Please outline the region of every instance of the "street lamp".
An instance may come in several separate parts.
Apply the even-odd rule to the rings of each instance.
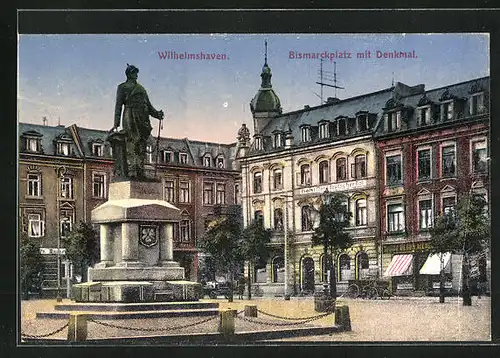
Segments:
[[[327,241],[325,237],[324,250],[324,261],[326,276],[327,276],[324,282],[323,287],[323,292],[325,296],[331,296],[333,290],[333,286],[337,283],[332,282],[332,275],[331,271],[333,268],[332,257],[328,255],[328,250]],[[329,191],[327,187],[321,196],[321,206],[329,205],[332,199],[332,195]],[[330,284],[330,289],[328,288]]]
[[[57,179],[56,193],[57,221],[58,219],[57,225],[58,229],[57,242],[57,294],[56,298],[57,302],[62,302],[61,291],[60,293],[61,287],[61,274],[60,269],[61,261],[60,256],[61,236],[60,213],[60,206],[59,199],[60,201],[61,184],[61,180],[66,173],[66,166],[60,166],[56,169]]]
[[[284,296],[285,300],[289,300],[288,289],[288,273],[289,275],[288,268],[288,203],[287,198],[293,198],[293,196],[285,195],[280,195],[280,197],[284,199],[284,227],[284,270]]]

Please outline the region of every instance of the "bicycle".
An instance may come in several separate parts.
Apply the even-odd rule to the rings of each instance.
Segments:
[[[390,291],[386,288],[382,286],[382,287],[377,284],[377,281],[372,281],[367,284],[363,287],[359,296],[365,299],[375,299],[379,298],[384,299],[389,299],[392,295]]]
[[[349,285],[344,295],[346,298],[350,298],[354,299],[358,298],[358,297],[360,293],[360,287],[356,284],[352,284],[350,285]]]

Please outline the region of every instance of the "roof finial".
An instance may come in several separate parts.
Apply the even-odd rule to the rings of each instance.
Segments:
[[[267,65],[267,40],[265,40],[265,65]]]
[[[392,78],[391,87],[394,87],[394,72],[392,72]]]

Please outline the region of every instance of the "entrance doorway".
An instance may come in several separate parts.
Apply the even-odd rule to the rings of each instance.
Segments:
[[[314,279],[314,261],[311,257],[307,257],[302,260],[302,291],[314,292],[314,288],[315,284]]]

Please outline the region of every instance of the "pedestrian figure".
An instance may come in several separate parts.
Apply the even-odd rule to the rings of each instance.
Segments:
[[[237,288],[239,299],[243,300],[243,297],[245,289],[245,285],[246,281],[244,277],[245,276],[240,276],[238,280],[238,284]]]

